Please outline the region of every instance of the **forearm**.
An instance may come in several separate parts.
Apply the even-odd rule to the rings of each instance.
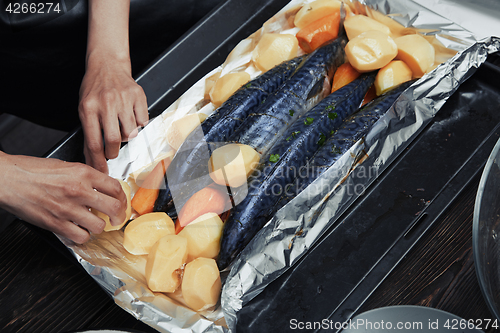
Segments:
[[[105,158],[112,159],[118,156],[121,143],[137,135],[139,126],[144,126],[148,120],[147,101],[143,90],[132,78],[128,36],[130,0],[89,0],[89,26],[87,52],[86,72],[80,90],[79,114],[85,138],[84,153],[88,164],[105,173],[109,172]]]
[[[108,60],[130,63],[128,34],[130,0],[89,0],[89,21],[87,51],[87,67],[93,63]]]

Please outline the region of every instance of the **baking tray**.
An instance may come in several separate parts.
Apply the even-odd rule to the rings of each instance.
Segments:
[[[320,321],[327,318],[340,323],[351,317],[371,293],[473,178],[478,175],[500,133],[499,125],[500,117],[495,111],[500,102],[500,88],[494,79],[499,57],[491,56],[488,62],[452,96],[435,118],[394,162],[343,215],[337,218],[330,229],[300,261],[265,289],[263,293],[244,306],[238,315],[238,331],[286,331],[292,318],[307,321]],[[260,0],[254,1],[230,0],[221,4],[148,67],[136,80],[146,92],[151,117],[158,115],[194,83],[222,62],[237,43],[261,27],[263,23],[286,4],[288,0]],[[71,133],[46,156],[65,160],[83,162],[83,137],[81,129]],[[51,233],[45,233],[51,244],[67,255],[68,251]]]

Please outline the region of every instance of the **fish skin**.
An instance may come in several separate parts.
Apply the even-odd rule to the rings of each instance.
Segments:
[[[220,269],[224,269],[249,242],[268,220],[270,212],[280,199],[282,193],[274,193],[275,188],[283,189],[288,184],[293,183],[299,169],[306,165],[308,161],[321,146],[319,142],[324,134],[324,140],[331,136],[332,132],[341,126],[343,121],[358,109],[366,93],[375,80],[376,71],[372,73],[364,74],[346,86],[329,95],[306,113],[288,129],[280,140],[271,149],[259,171],[255,172],[250,176],[248,194],[233,210],[230,219],[225,224],[221,241],[221,247],[217,261]],[[269,157],[275,154],[279,156],[278,161],[272,162]],[[307,118],[315,119],[311,123],[307,122]]]
[[[240,88],[225,102],[218,108],[200,125],[205,137],[200,140],[198,131],[193,131],[179,148],[168,170],[165,181],[166,187],[160,191],[154,206],[154,211],[171,212],[175,210],[168,182],[169,178],[172,184],[178,183],[172,181],[178,179],[182,181],[195,179],[208,172],[206,163],[197,163],[193,161],[207,161],[210,156],[210,150],[206,142],[221,142],[226,140],[254,108],[258,107],[267,96],[278,89],[295,71],[305,58],[305,56],[300,56],[283,63],[262,74]]]
[[[295,191],[282,197],[270,213],[271,214],[275,213],[313,182],[331,166],[344,154],[360,139],[365,136],[372,127],[390,108],[396,100],[416,79],[401,84],[368,103],[357,112],[346,120],[342,126],[326,141],[323,147],[316,152],[307,167],[306,172],[301,173],[307,175],[304,177],[297,177],[294,185]]]
[[[225,140],[218,141],[235,142],[248,145],[263,154],[296,119],[307,110],[308,101],[312,100],[311,93],[318,93],[318,86],[323,87],[324,81],[332,76],[337,67],[344,63],[345,59],[344,49],[348,39],[344,34],[335,40],[309,54],[288,80],[281,85],[278,90],[268,96],[263,103],[250,113],[236,130]],[[211,143],[207,139],[209,149],[194,149],[198,152],[204,152],[202,157],[199,153],[196,159],[188,160],[183,163],[172,164],[167,171],[167,178],[171,179],[172,174],[178,167],[183,168],[183,165],[198,164],[193,167],[189,166],[184,168],[199,170],[188,177],[188,173],[178,173],[173,179],[182,179],[183,183],[176,185],[169,184],[171,190],[174,189],[177,194],[176,201],[181,206],[193,194],[210,184],[212,180],[207,176],[208,171],[207,167],[211,152],[218,143]],[[158,203],[164,203],[167,196],[160,192],[154,210],[162,208],[170,208],[167,206],[159,207]],[[187,181],[196,180],[187,185]],[[288,112],[293,109],[293,116]]]
[[[270,95],[262,105],[249,115],[235,133],[229,137],[228,142],[235,142],[251,146],[263,156],[282,135],[308,108],[308,102],[316,96],[318,86],[322,87],[325,80],[331,78],[337,67],[344,63],[345,59],[344,47],[347,42],[346,35],[341,35],[340,37],[313,52],[296,71],[274,94]]]

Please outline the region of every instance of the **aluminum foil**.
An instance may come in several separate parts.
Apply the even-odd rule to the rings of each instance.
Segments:
[[[76,245],[66,239],[60,239],[73,253],[87,272],[112,296],[117,304],[137,318],[162,332],[226,332],[235,330],[237,312],[269,284],[299,260],[318,239],[362,192],[355,190],[367,188],[427,124],[451,95],[486,59],[487,55],[500,50],[500,39],[493,37],[477,41],[471,33],[450,21],[411,1],[389,0],[351,0],[351,4],[357,11],[371,15],[373,9],[390,16],[402,25],[423,33],[431,40],[443,61],[458,51],[456,55],[439,66],[410,87],[395,103],[388,113],[378,121],[365,138],[361,140],[332,167],[276,214],[242,252],[229,271],[223,275],[225,280],[220,303],[215,309],[198,313],[188,309],[179,293],[171,294],[153,293],[148,289],[144,274],[146,257],[130,255],[122,246],[123,230],[94,235],[85,245]],[[128,180],[134,193],[137,187],[131,173],[154,161],[157,156],[170,151],[166,135],[172,121],[190,113],[200,112],[209,114],[215,109],[206,96],[216,76],[233,71],[245,70],[254,78],[261,73],[251,64],[251,52],[263,32],[295,33],[297,29],[290,25],[290,16],[300,5],[311,1],[293,0],[256,32],[239,43],[224,63],[201,79],[158,117],[151,121],[140,134],[121,150],[118,158],[108,162],[111,176]]]

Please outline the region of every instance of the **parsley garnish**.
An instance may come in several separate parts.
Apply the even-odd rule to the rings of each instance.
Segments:
[[[270,162],[274,163],[278,161],[279,159],[279,154],[271,154],[269,160]]]
[[[329,112],[328,114],[328,118],[332,120],[336,119],[338,116],[339,115],[335,112]]]
[[[320,137],[317,143],[320,146],[324,145],[324,144],[326,140],[326,136],[324,134],[320,133]]]
[[[295,115],[294,114],[294,110],[289,110],[290,117],[291,116]]]
[[[289,141],[293,138],[291,137],[295,138],[298,133],[299,135],[300,131],[295,131],[293,132],[292,132],[290,136],[287,138],[286,137],[286,141]]]
[[[313,123],[314,119],[315,118],[309,117],[308,117],[304,120],[304,124],[307,125],[309,125]]]

